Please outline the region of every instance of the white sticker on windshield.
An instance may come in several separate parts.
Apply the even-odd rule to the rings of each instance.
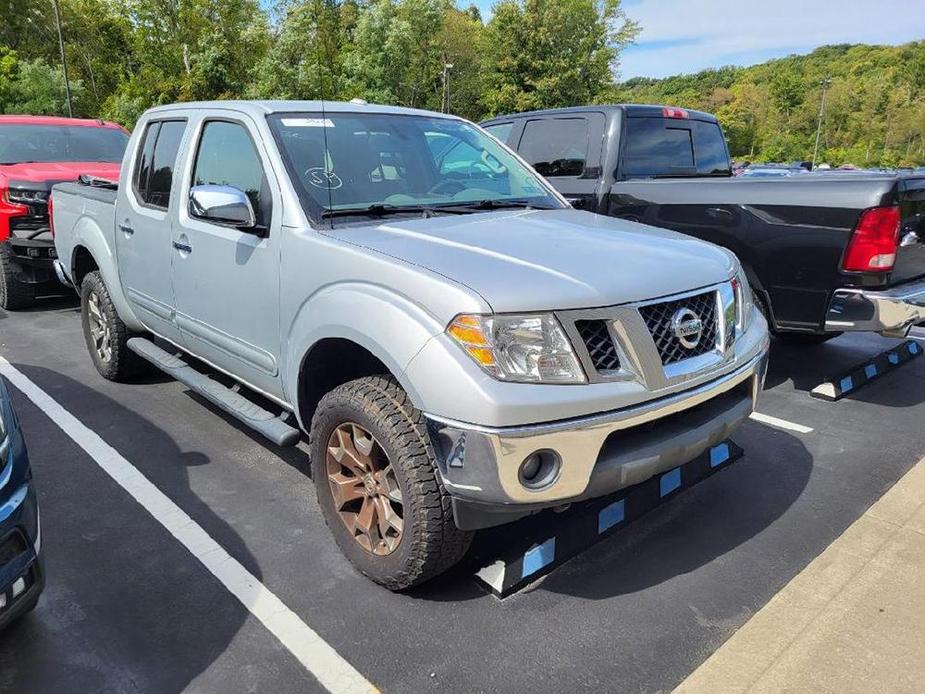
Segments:
[[[284,126],[289,127],[334,127],[333,123],[330,119],[324,118],[282,118],[281,121]]]

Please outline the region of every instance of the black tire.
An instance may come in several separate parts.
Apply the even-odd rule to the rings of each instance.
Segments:
[[[112,381],[124,381],[136,376],[144,370],[145,362],[127,347],[127,341],[133,335],[118,315],[107,288],[99,271],[92,271],[85,276],[81,285],[81,317],[83,330],[88,351],[98,372],[105,378]],[[99,329],[104,332],[100,337]]]
[[[405,392],[394,379],[387,377],[366,377],[341,385],[324,396],[318,405],[311,424],[310,447],[312,470],[318,501],[327,524],[341,550],[356,568],[372,580],[392,590],[402,590],[429,580],[456,564],[468,550],[473,534],[456,528],[449,497],[435,468],[434,455],[425,427],[423,415],[413,406]],[[403,526],[397,546],[384,556],[375,554],[356,539],[360,534],[350,529],[335,504],[329,479],[328,443],[337,428],[356,424],[373,437],[397,481],[401,494],[401,514]]]
[[[755,306],[768,323],[769,332],[776,333],[773,320],[765,298],[761,292],[757,289],[753,291],[753,302]]]
[[[818,334],[812,333],[798,333],[778,332],[775,338],[789,345],[798,346],[812,346],[822,344],[842,334],[841,332],[835,332]]]
[[[35,300],[35,293],[33,285],[27,282],[11,248],[5,242],[0,244],[0,308],[8,310],[16,310],[26,308],[34,304]]]

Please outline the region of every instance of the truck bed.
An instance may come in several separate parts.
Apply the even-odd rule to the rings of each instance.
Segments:
[[[114,248],[115,204],[118,191],[112,187],[102,187],[78,183],[62,183],[54,186],[52,190],[52,214],[55,231],[55,244],[58,256],[66,275],[71,279],[74,261],[74,251],[78,235],[92,237],[104,240],[108,248]]]
[[[899,177],[888,174],[815,174],[784,178],[720,178],[640,179],[615,182],[607,199],[607,213],[674,230],[727,247],[737,254],[750,271],[751,278],[768,294],[781,324],[800,328],[818,325],[835,287],[853,286],[890,288],[925,276],[925,177]],[[893,273],[847,274],[840,272],[841,258],[861,212],[870,207],[895,204],[902,204],[904,245],[899,248]]]

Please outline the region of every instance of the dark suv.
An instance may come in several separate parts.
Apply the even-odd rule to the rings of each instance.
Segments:
[[[40,557],[40,525],[37,498],[24,440],[4,381],[0,377],[0,628],[33,609],[44,586],[44,572]]]

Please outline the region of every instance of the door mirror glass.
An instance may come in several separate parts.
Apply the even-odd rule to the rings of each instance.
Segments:
[[[211,184],[195,186],[190,189],[189,212],[191,216],[217,224],[234,227],[244,230],[253,229],[256,225],[255,214],[249,198],[245,192],[233,186]]]

